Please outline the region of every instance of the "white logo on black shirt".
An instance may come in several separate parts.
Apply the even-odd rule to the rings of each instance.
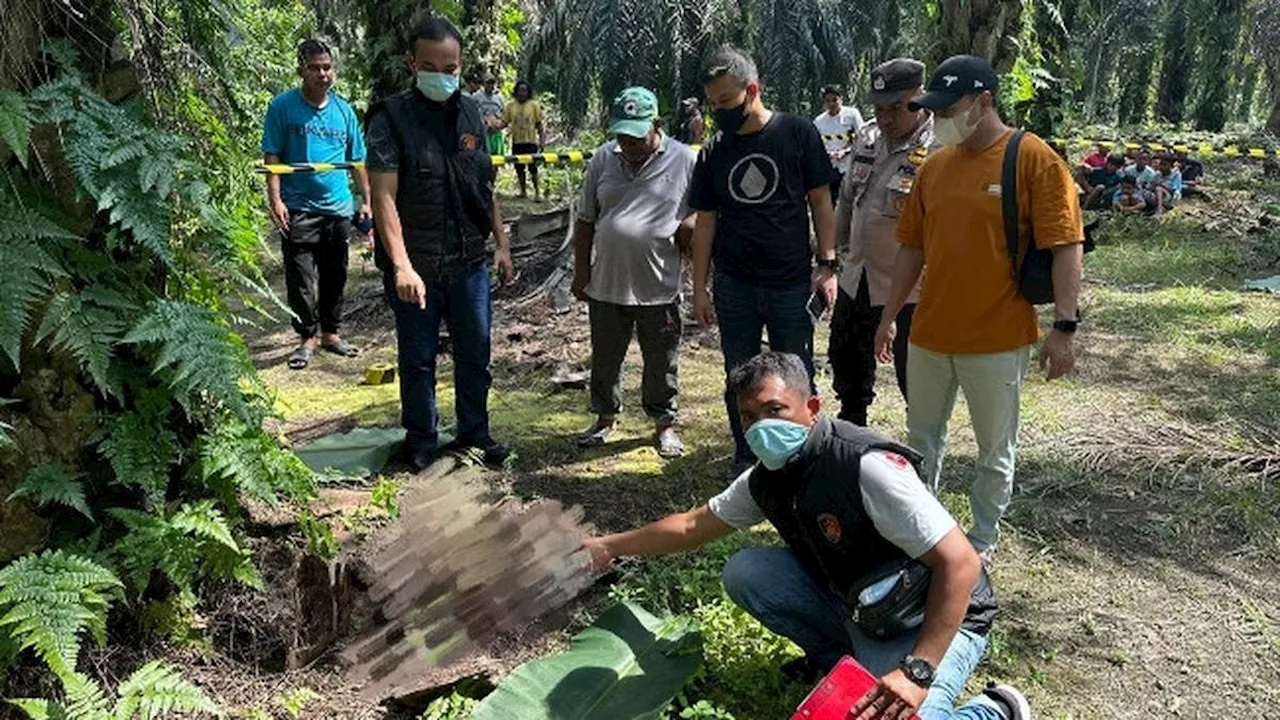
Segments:
[[[776,191],[779,183],[779,173],[777,165],[773,159],[766,155],[756,153],[745,156],[734,165],[728,175],[729,192],[734,200],[747,204],[760,204],[770,199]]]

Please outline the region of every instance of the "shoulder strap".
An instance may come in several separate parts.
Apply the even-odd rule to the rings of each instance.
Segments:
[[[1025,130],[1017,129],[1006,145],[1003,162],[1001,188],[1002,212],[1008,253],[1015,279],[1018,277],[1019,228],[1017,184],[1017,164],[1019,147]]]

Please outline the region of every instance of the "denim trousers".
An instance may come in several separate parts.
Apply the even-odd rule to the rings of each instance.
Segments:
[[[446,322],[450,330],[454,370],[458,439],[463,444],[484,444],[490,440],[488,394],[492,380],[490,372],[490,331],[492,316],[490,301],[490,275],[486,264],[482,263],[454,277],[428,283],[425,310],[399,299],[392,285],[388,289],[396,320],[402,425],[406,430],[406,445],[414,451],[432,450],[436,448],[439,420],[436,399],[436,368],[441,323]]]
[[[945,448],[947,427],[959,389],[964,391],[978,452],[970,498],[974,525],[967,535],[979,552],[997,544],[999,534],[999,522],[1011,499],[1014,476],[1020,409],[1020,392],[1029,365],[1030,345],[1004,353],[980,354],[941,354],[911,344],[907,363],[908,389],[908,444],[923,454],[926,484],[937,494]]]
[[[843,655],[850,655],[877,678],[893,671],[912,650],[917,638],[916,631],[884,642],[867,638],[852,624],[848,610],[836,595],[816,582],[800,563],[793,552],[786,548],[751,548],[740,551],[731,557],[724,570],[724,586],[731,599],[773,632],[787,637],[801,647],[812,661],[825,669],[833,667]],[[957,708],[958,698],[985,651],[987,638],[962,629],[956,635],[939,666],[925,701],[917,711],[921,720],[1004,720],[987,698],[980,696]]]
[[[770,350],[794,354],[803,360],[812,381],[813,371],[813,343],[814,323],[806,308],[812,291],[809,283],[783,288],[763,288],[717,271],[714,275],[714,306],[719,327],[726,377],[738,366],[761,352],[763,331],[767,328]],[[746,442],[738,414],[737,399],[726,385],[725,402],[735,443],[735,462],[754,462],[755,458]]]

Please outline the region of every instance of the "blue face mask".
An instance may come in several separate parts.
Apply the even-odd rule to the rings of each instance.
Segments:
[[[803,425],[786,420],[769,418],[758,421],[745,432],[746,441],[753,452],[767,469],[776,470],[781,468],[802,449],[807,439],[809,428]]]
[[[436,102],[445,102],[459,90],[459,78],[457,74],[421,71],[416,74],[416,85],[418,89],[425,97]]]

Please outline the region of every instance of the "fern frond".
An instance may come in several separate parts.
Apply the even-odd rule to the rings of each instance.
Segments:
[[[23,167],[27,167],[32,119],[31,111],[23,95],[13,90],[0,90],[0,138],[14,153]]]
[[[51,347],[67,351],[81,363],[99,390],[105,395],[120,396],[119,382],[109,373],[114,347],[128,328],[128,318],[136,314],[137,308],[120,294],[108,288],[92,286],[75,294],[58,293],[50,302],[35,339],[37,343],[52,337]]]
[[[47,463],[34,467],[19,486],[8,496],[7,501],[25,497],[33,497],[41,506],[53,502],[75,509],[91,520],[93,516],[86,500],[84,488],[80,474],[72,472],[59,464]]]
[[[0,195],[0,215],[6,219],[0,226],[0,288],[4,288],[5,300],[0,306],[0,348],[9,359],[15,369],[20,369],[20,350],[22,337],[26,329],[32,306],[46,295],[55,279],[67,276],[66,270],[42,246],[42,241],[76,239],[74,235],[60,227],[33,209],[20,206],[15,202]]]
[[[252,564],[248,551],[241,549],[235,541],[225,518],[213,505],[212,500],[193,505],[185,505],[169,519],[122,508],[110,508],[107,513],[121,521],[128,529],[127,534],[116,543],[113,550],[136,592],[143,592],[149,583],[153,571],[159,571],[181,591],[192,592],[195,584],[201,577],[232,578],[255,587],[261,587],[261,580]]]
[[[207,500],[191,505],[186,503],[170,519],[171,527],[198,537],[212,540],[236,552],[240,550],[239,546],[231,535],[231,531],[223,514],[215,507],[213,501]]]
[[[70,672],[61,676],[66,697],[66,712],[69,720],[126,720],[113,715],[110,701],[100,684],[80,672]]]
[[[158,661],[153,661],[141,667],[122,683],[118,690],[120,697],[114,708],[114,716],[121,720],[139,717],[143,720],[151,720],[173,713],[206,713],[221,716],[223,711],[198,687],[182,677],[180,673]]]
[[[237,494],[244,494],[271,504],[278,503],[278,494],[283,493],[297,502],[314,496],[316,485],[315,474],[292,452],[282,448],[266,433],[237,421],[228,420],[219,423],[201,438],[197,451],[200,460],[198,468],[203,480],[212,485],[223,483],[230,486],[225,500],[230,504],[235,502]]]
[[[12,437],[9,433],[13,430],[13,426],[3,421],[0,421],[0,449],[14,445],[14,441]],[[16,403],[21,401],[14,399],[0,397],[0,407]]]
[[[178,436],[166,427],[162,416],[149,416],[141,412],[126,412],[110,417],[106,422],[98,442],[98,450],[107,458],[119,483],[141,489],[146,497],[147,506],[153,509],[162,507],[167,492],[170,468],[179,460]]]
[[[65,709],[58,703],[52,700],[44,699],[31,699],[9,699],[8,702],[21,710],[32,720],[70,720]]]
[[[134,242],[151,253],[167,266],[172,266],[176,260],[168,238],[170,229],[171,211],[163,196],[139,189],[135,172],[126,168],[106,174],[97,197],[99,210],[110,210],[110,221],[129,231]]]
[[[6,612],[0,619],[0,626],[7,627],[22,649],[31,648],[59,675],[66,675],[75,665],[80,646],[80,632],[88,630],[101,645],[105,642],[106,615],[110,602],[119,596],[122,585],[113,573],[89,559],[57,550],[20,558],[0,570],[0,609]]]
[[[210,400],[219,402],[242,418],[249,419],[249,409],[242,394],[240,380],[251,370],[243,340],[222,324],[211,310],[193,304],[172,300],[158,300],[124,338],[125,343],[154,345],[158,350],[154,365],[157,371],[168,368],[171,372],[169,383],[187,413],[194,413]]]

